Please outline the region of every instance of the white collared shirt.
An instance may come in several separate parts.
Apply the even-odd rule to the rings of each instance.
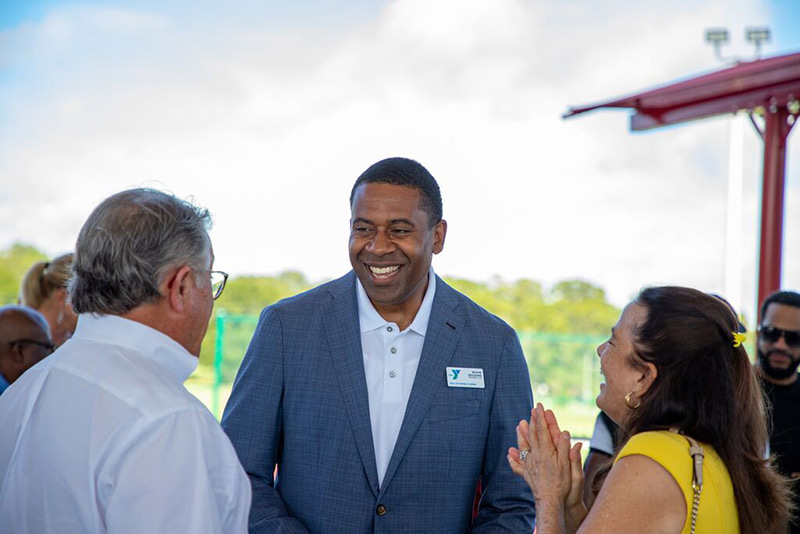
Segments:
[[[181,385],[197,365],[197,359],[171,338],[140,323],[115,316],[99,316],[80,314],[75,335],[54,353],[27,371],[0,398],[0,528],[3,532],[104,533],[162,532],[221,533],[246,532],[251,499],[250,483],[231,444],[210,412]]]
[[[413,321],[404,331],[400,332],[396,323],[388,322],[378,314],[368,297],[360,281],[356,279],[361,340],[368,390],[371,425],[379,482],[382,483],[398,437],[417,370],[431,313],[436,283],[432,267],[428,275],[428,286],[420,307]]]

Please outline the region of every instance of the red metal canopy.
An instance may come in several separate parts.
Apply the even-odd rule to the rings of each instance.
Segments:
[[[771,58],[740,63],[734,66],[623,98],[591,105],[570,108],[563,118],[570,117],[600,108],[632,108],[635,112],[631,117],[631,129],[635,132],[743,110],[747,111],[764,142],[764,158],[762,196],[758,299],[761,303],[768,294],[780,288],[786,146],[787,138],[800,110],[800,52]],[[763,128],[753,119],[754,115],[763,117]]]
[[[565,118],[601,108],[633,108],[636,112],[631,119],[631,130],[637,131],[744,110],[755,110],[770,104],[783,107],[800,97],[800,53],[741,63],[732,67],[623,98],[593,105],[570,108]]]

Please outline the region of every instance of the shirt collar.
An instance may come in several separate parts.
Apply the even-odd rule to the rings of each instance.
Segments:
[[[359,279],[356,276],[357,305],[358,303],[360,330],[363,333],[368,332],[382,327],[389,324],[377,311],[367,295]],[[425,337],[430,317],[436,288],[436,277],[431,265],[428,275],[428,282],[426,292],[420,307],[414,319],[408,328]]]
[[[182,384],[198,365],[198,358],[190,354],[184,347],[164,333],[138,322],[114,315],[82,314],[78,318],[77,326],[72,339],[94,341],[124,347],[134,351],[138,354],[155,362],[166,370],[167,374],[178,383]]]
[[[10,384],[0,372],[0,394],[2,394],[4,390],[8,388]]]

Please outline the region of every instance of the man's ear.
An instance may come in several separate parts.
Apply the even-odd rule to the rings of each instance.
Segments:
[[[439,254],[443,249],[445,241],[447,229],[447,222],[443,219],[438,222],[434,228],[434,237],[433,254]]]
[[[656,366],[650,362],[644,362],[645,367],[637,381],[638,390],[637,395],[639,397],[643,396],[650,388],[657,378],[658,372]]]
[[[179,313],[186,311],[188,291],[193,287],[194,283],[192,276],[192,269],[188,266],[183,266],[172,272],[166,282],[165,296],[169,304],[171,309]]]

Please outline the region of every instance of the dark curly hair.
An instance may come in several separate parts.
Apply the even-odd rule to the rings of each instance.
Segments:
[[[763,301],[760,312],[760,317],[763,321],[763,318],[769,305],[773,303],[785,305],[800,308],[800,293],[785,290],[783,291],[777,291],[771,294]]]
[[[427,169],[415,160],[399,157],[392,157],[380,161],[372,165],[358,177],[351,191],[350,198],[351,209],[356,191],[360,186],[371,183],[378,183],[410,187],[416,189],[420,192],[420,207],[427,215],[429,229],[443,219],[443,209],[440,189],[437,182]]]

